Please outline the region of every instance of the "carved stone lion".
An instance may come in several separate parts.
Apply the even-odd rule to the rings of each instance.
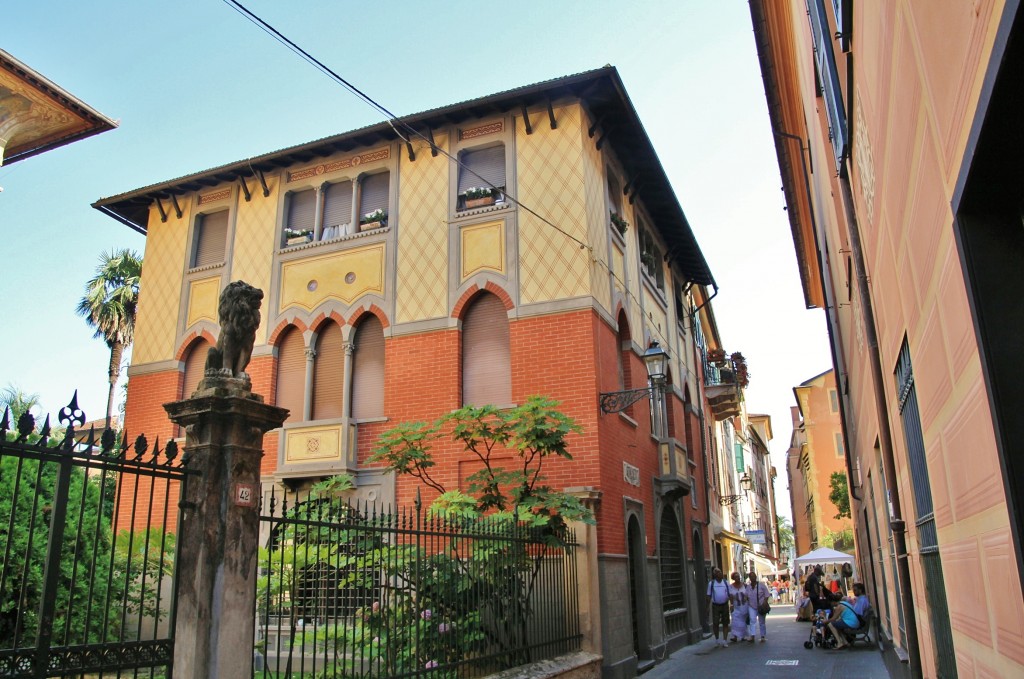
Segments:
[[[220,295],[218,311],[221,329],[216,346],[209,350],[205,367],[207,371],[215,371],[234,377],[247,377],[244,371],[250,361],[255,339],[255,332],[260,323],[260,307],[264,295],[261,290],[241,281],[236,281],[229,284]]]

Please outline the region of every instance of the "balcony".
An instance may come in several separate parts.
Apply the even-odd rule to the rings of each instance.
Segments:
[[[734,367],[727,359],[721,367],[711,363],[705,363],[705,393],[715,419],[720,421],[740,414],[741,391]]]

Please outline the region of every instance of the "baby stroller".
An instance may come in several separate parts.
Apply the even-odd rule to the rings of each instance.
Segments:
[[[804,642],[805,649],[813,649],[815,646],[826,649],[831,649],[836,647],[836,641],[828,627],[828,617],[825,610],[818,609],[812,622],[809,639]]]

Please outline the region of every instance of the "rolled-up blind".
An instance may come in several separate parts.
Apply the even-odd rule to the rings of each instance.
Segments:
[[[464,317],[462,342],[463,400],[464,405],[480,405],[491,404],[503,406],[512,404],[511,387],[510,336],[507,312],[502,302],[494,294],[484,293],[474,301]]]
[[[352,216],[352,181],[344,181],[330,185],[325,189],[322,227],[325,229],[350,223]]]
[[[369,315],[358,326],[354,339],[355,346],[353,359],[352,418],[359,419],[384,416],[384,374],[385,360],[383,326],[377,316]]]
[[[312,408],[312,419],[317,420],[343,417],[344,372],[344,353],[341,329],[336,323],[328,322],[318,333],[314,366]]]
[[[504,188],[506,184],[505,161],[505,150],[503,144],[486,148],[466,151],[461,155],[462,166],[459,171],[458,192],[460,194],[473,187],[485,187],[489,184],[497,188]]]
[[[200,215],[196,229],[196,245],[193,257],[192,267],[200,267],[225,262],[226,241],[229,213],[226,209],[218,212]]]
[[[389,191],[389,171],[364,177],[361,184],[361,197],[359,214],[360,218],[379,209],[388,211],[389,205],[388,197]]]
[[[182,391],[180,395],[180,399],[188,399],[197,390],[198,386],[204,375],[205,364],[210,346],[209,342],[202,338],[198,338],[192,345],[185,359]],[[178,425],[176,437],[184,437],[184,429]]]
[[[304,341],[301,332],[291,328],[279,344],[278,349],[277,383],[275,404],[280,407],[290,409],[290,414],[285,422],[299,422],[303,420],[306,362]]]
[[[314,226],[316,203],[316,194],[313,188],[289,194],[288,201],[288,217],[286,221],[286,228],[296,231],[312,230]]]

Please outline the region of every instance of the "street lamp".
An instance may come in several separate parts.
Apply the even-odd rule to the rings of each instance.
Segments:
[[[668,353],[662,348],[656,340],[652,340],[650,345],[643,355],[651,385],[650,387],[612,392],[603,393],[599,394],[599,403],[601,411],[607,414],[621,412],[634,403],[645,397],[650,397],[654,391],[662,389],[665,383],[668,357]]]
[[[748,474],[744,473],[740,478],[740,483],[743,493],[734,495],[725,495],[719,498],[719,502],[721,506],[725,506],[733,504],[743,499],[751,487],[751,480]]]

